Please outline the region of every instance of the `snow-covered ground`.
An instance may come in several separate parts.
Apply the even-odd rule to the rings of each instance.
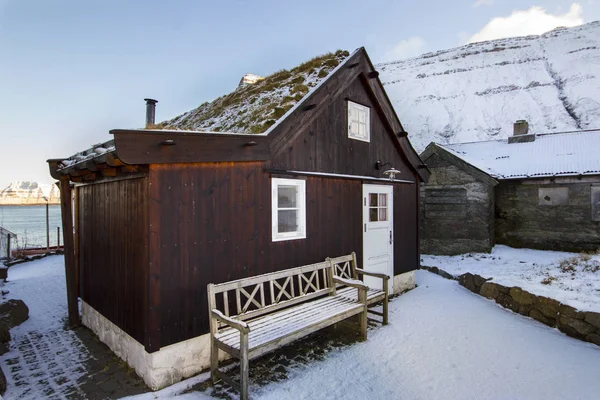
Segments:
[[[572,339],[554,329],[499,307],[494,303],[468,291],[457,283],[424,271],[417,271],[418,288],[393,300],[390,306],[390,326],[370,329],[368,341],[335,349],[328,353],[323,360],[306,364],[286,366],[289,379],[261,386],[251,383],[250,392],[254,398],[267,399],[456,399],[594,399],[600,392],[600,347]],[[163,391],[130,398],[138,400],[176,398],[183,399],[209,398],[211,391],[185,393],[191,385],[208,378],[207,373],[168,388]]]
[[[468,272],[488,278],[493,278],[494,282],[507,286],[517,286],[531,293],[552,298],[583,311],[589,311],[600,312],[600,254],[591,255],[563,252],[511,248],[503,245],[493,247],[491,254],[481,253],[473,253],[455,256],[439,256],[423,255],[421,264],[427,266],[434,266],[454,275],[460,275]]]
[[[11,330],[10,351],[0,357],[0,361],[7,379],[7,391],[4,395],[4,399],[52,399],[85,398],[85,394],[76,384],[77,379],[86,374],[85,362],[92,357],[75,332],[66,328],[67,311],[64,268],[64,256],[52,256],[43,259],[14,266],[9,269],[9,281],[1,290],[10,292],[2,299],[22,299],[29,307],[29,317],[25,322]]]

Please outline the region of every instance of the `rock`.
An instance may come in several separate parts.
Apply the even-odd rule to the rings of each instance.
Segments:
[[[509,292],[510,296],[518,303],[522,305],[531,305],[535,303],[538,297],[518,287],[512,287]]]
[[[455,276],[454,276],[443,270],[439,269],[438,274],[439,275],[447,279],[454,280],[456,280]]]
[[[520,307],[520,306],[511,296],[501,293],[499,293],[495,299],[496,303],[517,313]]]
[[[556,324],[555,320],[548,318],[541,313],[538,309],[532,309],[529,314],[530,317],[540,322],[549,326],[554,327]]]
[[[486,282],[481,285],[480,294],[485,297],[491,299],[496,299],[499,294],[504,294],[508,295],[509,291],[509,288],[492,282]]]
[[[535,304],[535,308],[541,312],[545,317],[550,318],[556,320],[559,311],[559,307],[560,303],[553,299],[541,296],[538,296]]]
[[[561,315],[558,321],[558,328],[562,331],[568,334],[569,336],[580,337],[582,338],[589,334],[593,333],[596,329],[591,325],[581,320],[576,319]]]
[[[572,318],[580,320],[584,320],[585,318],[585,313],[577,311],[576,309],[572,307],[565,304],[560,304],[559,309],[559,311],[560,315],[564,315],[570,318]]]
[[[585,315],[585,321],[590,324],[594,326],[595,328],[600,329],[600,313],[590,312],[586,312]]]
[[[10,333],[10,327],[6,324],[2,322],[0,322],[0,343],[7,343],[9,342],[11,338]]]
[[[27,320],[28,316],[29,310],[26,304],[21,300],[7,300],[9,301],[0,304],[0,321],[7,325],[10,328],[19,325],[26,320]]]
[[[5,393],[7,386],[6,378],[3,371],[1,367],[0,368],[0,395],[2,395]]]
[[[479,289],[475,284],[473,278],[473,274],[469,273],[465,273],[465,274],[460,275],[458,279],[460,285],[475,293],[479,294]]]
[[[517,312],[522,315],[527,316],[529,316],[531,311],[533,310],[533,305],[520,305],[518,310]]]
[[[585,337],[586,342],[587,341],[593,343],[599,346],[600,346],[600,335],[598,334],[590,334]]]

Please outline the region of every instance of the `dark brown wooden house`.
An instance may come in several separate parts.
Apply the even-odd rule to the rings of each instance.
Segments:
[[[82,323],[92,329],[112,350],[129,363],[152,389],[160,388],[208,367],[207,285],[303,265],[355,251],[364,268],[394,274],[393,289],[396,293],[414,285],[414,270],[419,267],[419,186],[430,174],[414,151],[364,48],[351,53],[339,52],[312,60],[290,71],[282,71],[164,123],[139,130],[112,129],[114,139],[65,159],[48,160],[52,176],[61,181],[64,232],[72,232],[71,220],[75,220],[74,237],[64,238],[72,323],[78,323],[77,296],[82,300]],[[149,100],[148,107],[152,111],[155,102]]]

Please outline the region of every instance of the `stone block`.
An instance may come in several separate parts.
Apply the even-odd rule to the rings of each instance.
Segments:
[[[595,328],[600,329],[600,313],[590,312],[586,312],[585,315],[585,321],[590,324],[594,326]]]
[[[499,293],[495,300],[498,304],[502,306],[515,312],[518,312],[520,306],[511,296],[501,293]]]
[[[568,317],[571,318],[579,320],[584,320],[585,318],[585,313],[577,311],[576,309],[572,307],[565,304],[560,304],[559,308],[559,312],[561,316],[563,315]]]
[[[473,274],[469,273],[465,273],[465,274],[460,275],[458,279],[460,285],[461,285],[471,291],[478,294],[480,288],[475,285],[473,277],[474,277]]]
[[[1,367],[0,368],[0,395],[3,395],[5,392],[7,387],[7,383],[6,378],[3,371]]]
[[[9,301],[0,304],[0,321],[6,324],[10,328],[19,325],[26,320],[27,320],[28,316],[29,310],[26,304],[21,300],[7,300]]]
[[[553,299],[541,296],[538,296],[535,304],[535,308],[541,312],[545,317],[550,318],[556,320],[559,310],[560,303]]]
[[[522,315],[527,316],[529,316],[531,311],[533,310],[533,305],[520,305],[518,310],[517,312]]]
[[[537,301],[537,296],[534,295],[518,287],[512,287],[509,292],[510,296],[518,303],[524,306],[528,305],[532,305]]]
[[[585,337],[586,342],[587,341],[593,343],[599,346],[600,346],[600,334],[590,334]]]
[[[568,317],[564,315],[561,315],[558,321],[558,328],[570,336],[581,338],[585,337],[586,335],[594,333],[597,329],[584,321]]]
[[[548,318],[542,314],[539,310],[534,308],[530,311],[529,316],[534,319],[540,322],[549,326],[554,327],[556,324],[556,320],[551,318]]]
[[[501,294],[508,295],[509,291],[509,288],[499,284],[491,282],[486,282],[481,285],[480,294],[485,297],[491,299],[495,299]]]

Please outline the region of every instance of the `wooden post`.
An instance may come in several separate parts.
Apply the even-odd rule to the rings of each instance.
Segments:
[[[47,247],[46,252],[49,252],[50,250],[50,246],[49,227],[49,199],[47,199],[46,202],[46,222],[47,240]]]
[[[7,234],[7,261],[10,261],[11,259],[11,237],[13,237],[9,234]]]
[[[60,227],[57,227],[57,251],[60,247]]]
[[[72,328],[80,325],[76,281],[75,256],[73,228],[72,195],[69,177],[65,176],[60,178],[60,192],[63,233],[66,285],[68,306],[69,324]]]

